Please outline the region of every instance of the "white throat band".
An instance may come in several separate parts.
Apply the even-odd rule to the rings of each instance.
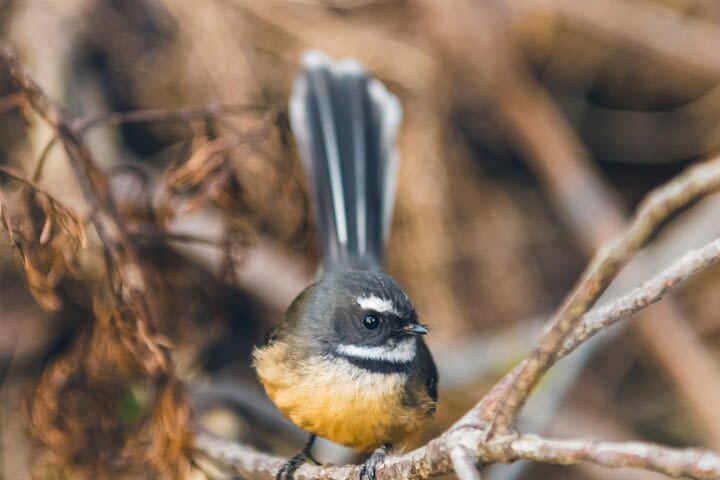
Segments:
[[[345,356],[363,360],[374,360],[395,363],[409,363],[416,357],[416,340],[413,338],[408,338],[397,343],[393,346],[388,345],[380,346],[364,346],[341,344],[336,347],[338,353]]]

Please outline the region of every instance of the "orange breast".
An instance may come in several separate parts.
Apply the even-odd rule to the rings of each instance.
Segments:
[[[289,348],[287,344],[279,341],[254,351],[254,365],[266,392],[283,414],[297,425],[309,432],[359,451],[371,451],[387,441],[400,448],[412,440],[427,420],[427,412],[433,401],[426,395],[427,401],[415,406],[403,404],[406,381],[405,375],[400,373],[376,373],[361,369],[340,358],[326,358],[290,363],[288,359]]]

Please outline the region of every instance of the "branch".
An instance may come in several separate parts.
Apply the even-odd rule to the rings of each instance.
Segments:
[[[604,442],[589,440],[557,440],[531,435],[495,439],[485,442],[477,430],[464,430],[450,434],[452,430],[445,435],[433,441],[427,446],[401,456],[389,456],[377,469],[377,478],[414,478],[423,479],[452,472],[454,466],[461,479],[476,479],[480,478],[473,461],[467,452],[472,451],[479,452],[478,460],[482,463],[510,463],[517,460],[527,460],[560,465],[571,465],[587,462],[610,468],[636,468],[655,471],[673,477],[686,477],[699,480],[717,479],[720,475],[720,455],[702,449],[677,449],[641,442]],[[195,447],[200,453],[229,468],[232,473],[244,478],[271,480],[285,461],[281,458],[258,452],[251,448],[222,440],[206,433],[197,433]],[[323,467],[304,465],[296,472],[295,479],[300,480],[318,479],[322,480],[359,479],[359,470],[357,466],[331,466]]]
[[[595,309],[582,317],[582,321],[558,353],[556,360],[566,356],[588,339],[604,329],[658,301],[674,287],[712,266],[720,263],[720,238],[699,249],[688,252],[682,258],[650,280],[623,296],[609,303]]]
[[[532,435],[522,435],[511,442],[508,448],[510,457],[514,459],[524,459],[564,465],[571,465],[587,462],[610,468],[637,468],[659,472],[674,478],[685,477],[710,480],[720,478],[720,455],[700,449],[675,449],[642,442],[605,442],[589,440],[561,440],[547,439]]]
[[[214,103],[206,105],[181,107],[176,109],[148,109],[123,112],[117,112],[109,114],[77,119],[74,123],[74,127],[81,134],[96,126],[104,124],[113,125],[125,123],[149,123],[172,122],[187,122],[225,115],[240,115],[252,113],[258,113],[267,114],[269,106],[263,105],[220,103]]]
[[[681,210],[701,197],[720,188],[720,156],[690,168],[685,172],[649,194],[639,207],[625,234],[614,240],[598,251],[581,278],[554,317],[546,334],[540,341],[531,354],[516,373],[516,380],[507,391],[493,419],[489,434],[493,435],[496,431],[502,433],[509,431],[537,383],[552,365],[568,337],[582,321],[582,317],[590,308],[624,266],[652,237],[666,221]]]
[[[471,453],[460,447],[456,447],[451,450],[450,455],[451,462],[455,473],[459,480],[483,480],[478,469],[477,461]]]

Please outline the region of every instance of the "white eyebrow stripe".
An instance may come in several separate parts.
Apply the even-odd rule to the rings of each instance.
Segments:
[[[378,297],[374,295],[369,295],[371,296],[358,297],[357,302],[360,306],[362,308],[366,310],[372,310],[381,313],[386,313],[384,312],[392,313],[398,316],[398,311],[394,308],[394,304],[391,300]]]
[[[416,357],[416,341],[411,338],[401,342],[392,347],[386,345],[372,347],[347,344],[341,344],[336,347],[338,353],[344,356],[360,359],[385,361],[395,363],[409,363]]]

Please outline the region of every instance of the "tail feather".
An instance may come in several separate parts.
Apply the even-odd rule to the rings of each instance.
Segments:
[[[290,101],[290,120],[312,192],[324,254],[325,267],[350,266],[365,268],[380,268],[383,258],[384,244],[389,232],[393,209],[399,159],[395,144],[397,131],[402,114],[399,102],[378,80],[370,77],[360,63],[350,59],[334,62],[323,53],[312,51],[303,55],[303,69],[295,83]]]

